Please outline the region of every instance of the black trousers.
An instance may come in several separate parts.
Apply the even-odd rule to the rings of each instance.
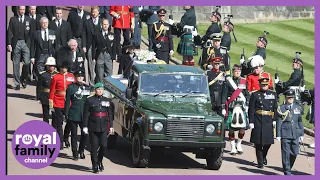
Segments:
[[[160,59],[158,60],[162,60],[165,61],[168,65],[169,63],[169,51],[159,51],[155,50],[156,56],[156,58]]]
[[[50,117],[49,112],[49,105],[46,105],[42,104],[43,117],[43,121],[47,122],[48,124],[49,122]]]
[[[268,151],[271,146],[271,144],[267,145],[255,144],[256,154],[258,165],[263,165],[263,162],[267,155]]]
[[[54,128],[57,129],[58,134],[60,138],[60,146],[63,147],[63,130],[62,125],[63,127],[63,121],[64,109],[60,108],[54,108],[55,114],[54,112],[54,117],[52,123]]]
[[[91,158],[92,164],[93,166],[97,166],[100,162],[101,164],[104,154],[105,150],[107,146],[107,139],[108,133],[107,131],[101,132],[95,132],[89,131],[90,140],[91,148]],[[98,150],[99,148],[99,152]]]
[[[87,135],[82,131],[82,122],[80,121],[68,121],[68,125],[71,130],[71,146],[73,155],[77,156],[78,154],[79,153],[83,153],[86,143],[87,139]],[[77,134],[78,126],[80,127],[81,131],[81,135],[79,147],[78,148],[77,138]]]
[[[116,45],[116,53],[118,56],[118,58],[121,54],[121,46],[120,41],[121,43],[121,32],[122,30],[124,40],[123,43],[123,45],[128,45],[130,41],[129,42],[130,29],[124,29],[114,28],[115,37]]]
[[[65,127],[63,134],[63,140],[66,141],[68,140],[71,132],[71,128],[70,121],[67,121]]]

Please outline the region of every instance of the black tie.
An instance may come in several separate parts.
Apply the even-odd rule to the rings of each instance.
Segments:
[[[35,21],[34,15],[32,15],[32,19],[34,19]]]
[[[44,41],[47,41],[47,34],[45,29],[44,37]]]
[[[60,20],[58,20],[58,26],[60,29]]]
[[[19,20],[20,24],[22,21],[22,17],[20,15]]]
[[[107,39],[107,33],[104,33],[104,38]]]

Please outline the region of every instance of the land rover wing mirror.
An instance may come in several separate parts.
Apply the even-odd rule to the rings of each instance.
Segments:
[[[127,88],[126,91],[126,97],[127,99],[131,99],[132,97],[132,89],[131,88]]]

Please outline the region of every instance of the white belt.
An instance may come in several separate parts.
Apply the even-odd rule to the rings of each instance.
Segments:
[[[296,90],[300,90],[300,86],[289,86],[289,89]]]

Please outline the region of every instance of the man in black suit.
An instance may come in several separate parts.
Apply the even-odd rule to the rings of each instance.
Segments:
[[[47,17],[50,21],[54,20],[56,15],[55,16],[56,10],[56,6],[37,6],[37,13],[39,13],[43,18],[43,16]]]
[[[72,65],[70,71],[70,72],[74,74],[75,72],[80,71],[85,72],[84,64],[85,58],[85,56],[83,52],[81,51],[77,51],[77,47],[78,45],[76,40],[74,39],[70,39],[68,43],[68,44],[72,51]],[[84,79],[85,81],[85,76]]]
[[[29,73],[28,73],[30,61],[30,49],[32,45],[32,38],[33,40],[32,33],[34,28],[31,22],[32,21],[30,17],[24,15],[25,13],[25,6],[18,6],[18,16],[11,17],[9,23],[7,34],[7,49],[11,54],[11,58],[13,62],[13,69],[15,88],[16,90],[20,90],[20,83],[26,89],[26,80]],[[22,59],[23,64],[22,73],[20,78],[20,63]]]
[[[96,65],[96,83],[101,82],[102,82],[103,78],[109,76],[111,76],[113,72],[113,60],[115,60],[116,53],[116,49],[115,38],[114,33],[108,31],[109,25],[108,19],[103,19],[102,24],[102,28],[99,32],[98,30],[94,39],[93,38],[92,51],[92,56]]]
[[[68,17],[67,21],[69,22],[71,27],[73,38],[74,39],[77,41],[78,46],[78,51],[80,51],[81,52],[85,46],[83,46],[83,38],[85,38],[84,28],[84,24],[87,19],[90,19],[90,13],[85,11],[84,10],[84,6],[77,6],[77,9],[72,9],[69,14]]]
[[[34,34],[36,30],[41,30],[40,21],[41,17],[38,13],[37,15],[36,8],[36,6],[29,6],[29,12],[28,14],[32,21],[33,22],[31,22],[34,28],[32,33]],[[35,79],[36,75],[35,70],[36,69],[34,64],[30,63],[29,67],[29,71],[28,78],[30,80]],[[32,73],[32,78],[31,76]]]
[[[37,30],[33,36],[34,36],[33,41],[33,45],[31,48],[31,62],[36,64],[36,74],[39,75],[39,73],[45,70],[45,63],[48,57],[56,55],[55,54],[55,44],[56,38],[55,31],[53,30],[49,30],[48,27],[48,21],[49,21],[47,17],[42,17],[40,20],[41,30]]]
[[[83,50],[85,53],[86,51],[86,58],[88,61],[88,68],[89,80],[88,78],[89,85],[94,86],[95,72],[95,62],[93,61],[92,50],[92,42],[95,36],[96,32],[100,32],[101,30],[101,18],[99,18],[99,6],[92,6],[91,9],[91,18],[87,20],[86,21],[84,26],[85,32],[85,36],[83,44],[84,45]]]
[[[63,46],[68,46],[68,42],[72,37],[72,35],[70,23],[62,19],[63,15],[62,9],[58,7],[57,9],[56,7],[56,16],[55,20],[51,21],[48,28],[55,31],[56,39],[56,51],[57,51]]]

